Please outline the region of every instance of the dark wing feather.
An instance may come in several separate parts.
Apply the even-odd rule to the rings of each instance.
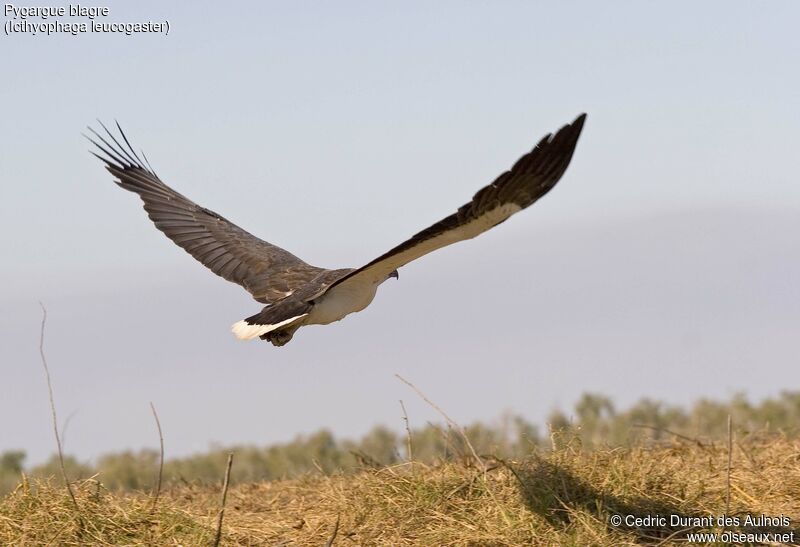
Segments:
[[[527,208],[556,185],[569,165],[584,123],[586,115],[582,113],[576,120],[560,129],[554,136],[548,134],[527,154],[521,157],[510,170],[502,174],[491,184],[478,191],[470,202],[462,206],[453,214],[419,233],[366,265],[341,278],[328,288],[328,292],[349,283],[373,283],[382,281],[394,270],[433,251],[456,242],[472,238],[502,222],[518,211]]]
[[[106,164],[108,170],[116,179],[116,184],[139,195],[150,218],[159,230],[216,274],[245,288],[260,302],[271,303],[281,299],[310,281],[325,269],[311,266],[285,250],[255,237],[218,214],[197,204],[164,184],[151,168],[140,160],[120,128],[120,134],[127,148],[101,123],[107,137],[89,128],[95,138],[86,137],[107,157],[91,152]]]

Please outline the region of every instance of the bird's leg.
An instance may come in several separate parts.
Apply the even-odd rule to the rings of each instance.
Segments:
[[[286,329],[278,330],[266,333],[260,336],[260,339],[267,340],[276,346],[282,346],[288,343],[292,339],[293,335],[300,326],[294,326]]]

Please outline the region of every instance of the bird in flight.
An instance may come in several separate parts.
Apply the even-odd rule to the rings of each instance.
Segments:
[[[331,270],[310,265],[282,248],[257,238],[220,215],[195,203],[165,184],[153,170],[144,154],[137,155],[118,123],[118,137],[101,123],[104,134],[89,128],[94,138],[86,136],[100,151],[91,153],[103,161],[118,186],[139,195],[150,218],[159,230],[217,275],[242,286],[259,302],[267,305],[260,312],[234,324],[231,329],[237,338],[245,340],[259,338],[283,347],[301,326],[332,323],[367,307],[372,301],[379,285],[390,278],[398,278],[398,269],[412,261],[445,246],[474,237],[505,221],[512,215],[528,207],[554,187],[569,165],[586,117],[581,113],[573,122],[542,138],[535,147],[493,182],[479,190],[470,201],[449,216],[429,227],[360,268]]]

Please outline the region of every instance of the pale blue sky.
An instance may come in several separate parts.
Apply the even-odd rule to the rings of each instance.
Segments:
[[[680,403],[744,390],[756,398],[800,387],[797,358],[800,193],[797,136],[800,129],[799,6],[796,2],[676,2],[660,4],[632,2],[238,3],[223,11],[217,3],[110,3],[112,21],[171,20],[171,35],[1,36],[0,226],[4,255],[0,276],[0,416],[0,449],[24,448],[36,462],[52,450],[46,394],[37,354],[39,299],[50,308],[48,349],[61,418],[75,412],[66,448],[83,457],[155,444],[147,401],[160,407],[170,455],[204,449],[210,441],[268,443],[322,427],[353,436],[380,422],[401,428],[397,399],[404,398],[418,426],[436,415],[392,376],[399,371],[460,420],[492,419],[507,409],[539,422],[554,405],[569,406],[583,391],[603,391],[624,405],[644,395]],[[572,166],[554,193],[488,235],[430,256],[402,270],[400,281],[383,287],[371,308],[336,325],[303,329],[286,348],[234,341],[228,325],[260,309],[243,290],[215,277],[152,228],[134,195],[116,189],[79,134],[93,119],[119,120],[168,184],[244,227],[319,266],[358,266],[449,213],[548,133],[585,111],[590,115]]]

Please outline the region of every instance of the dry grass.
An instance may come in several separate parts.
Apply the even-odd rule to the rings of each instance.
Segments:
[[[236,486],[229,489],[221,545],[325,545],[331,538],[338,517],[341,521],[334,545],[451,546],[558,545],[669,545],[685,543],[685,533],[668,526],[614,528],[608,523],[611,514],[718,516],[725,512],[727,481],[727,448],[724,443],[708,446],[683,443],[663,447],[584,451],[573,444],[523,462],[505,463],[488,461],[488,472],[458,463],[431,467],[411,463],[348,476],[316,477]],[[147,494],[110,494],[95,479],[74,485],[85,529],[79,531],[77,515],[65,489],[48,483],[24,484],[0,501],[0,545],[208,545],[213,541],[220,494],[220,487],[166,487],[155,511]],[[793,523],[782,531],[790,532],[800,517],[800,442],[783,438],[745,440],[734,445],[731,479],[731,514],[787,515]]]

